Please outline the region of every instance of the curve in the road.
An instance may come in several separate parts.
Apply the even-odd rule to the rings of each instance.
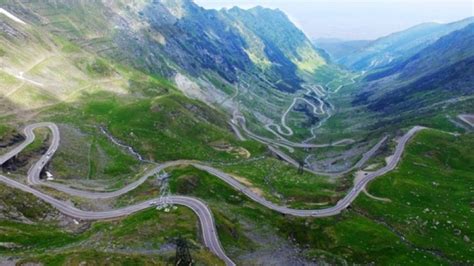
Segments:
[[[319,128],[332,116],[335,109],[333,105],[329,100],[333,94],[336,94],[341,88],[356,83],[355,79],[361,75],[356,75],[351,78],[349,83],[341,85],[334,91],[326,90],[320,85],[306,85],[302,86],[308,91],[304,94],[319,101],[320,106],[318,107],[306,99],[298,96],[293,99],[292,103],[281,116],[279,125],[273,122],[265,124],[264,128],[279,139],[273,140],[251,133],[250,137],[260,142],[265,142],[287,148],[287,147],[300,148],[314,148],[332,146],[329,144],[317,144],[313,145],[308,143],[316,139],[315,130]],[[316,115],[325,115],[325,117],[320,120],[318,124],[310,129],[311,136],[303,141],[302,143],[296,143],[284,138],[294,135],[293,129],[286,124],[286,118],[288,114],[299,100],[305,101],[313,107],[313,113]],[[245,117],[236,110],[233,115],[234,126],[238,124],[237,121],[241,121],[240,125],[248,135],[249,134],[248,129],[244,128],[245,121]],[[355,140],[345,139],[338,142],[346,143],[350,140],[352,144]],[[329,104],[327,110],[325,110],[325,103]],[[317,97],[312,96],[312,91]],[[331,82],[330,82],[325,86],[327,87]],[[287,149],[292,152],[291,148]],[[272,129],[276,127],[276,131]],[[312,147],[308,147],[309,144]]]
[[[347,195],[334,206],[325,209],[309,210],[292,209],[285,206],[281,206],[269,201],[252,191],[229,175],[213,167],[190,161],[168,162],[153,169],[133,184],[115,192],[93,192],[73,189],[65,190],[65,186],[53,183],[44,182],[39,179],[39,175],[42,169],[50,159],[59,146],[60,135],[57,126],[51,123],[41,123],[27,126],[24,131],[26,136],[25,141],[0,158],[2,163],[15,156],[27,146],[34,141],[35,136],[33,130],[39,127],[49,127],[53,133],[52,143],[47,151],[29,171],[27,179],[31,185],[46,185],[76,196],[92,198],[100,198],[104,195],[111,197],[122,195],[137,187],[157,171],[166,167],[182,164],[190,164],[217,177],[259,204],[278,212],[291,215],[305,217],[324,217],[338,214],[343,210],[348,207],[369,182],[375,178],[388,172],[395,168],[400,159],[406,144],[412,136],[424,128],[418,126],[413,128],[399,140],[395,152],[390,161],[386,166],[365,176],[357,182]],[[80,210],[33,188],[0,175],[0,181],[10,186],[32,194],[49,203],[65,214],[79,219],[92,220],[108,219],[125,216],[147,208],[161,199],[150,200],[119,209],[100,212],[93,212]],[[201,201],[191,197],[179,196],[172,196],[168,198],[174,203],[188,207],[194,211],[200,219],[205,245],[229,265],[235,265],[224,253],[217,236],[213,217],[207,206]]]
[[[33,142],[35,138],[34,129],[42,127],[48,127],[53,133],[51,145],[44,155],[32,166],[28,172],[27,181],[30,185],[44,185],[74,196],[96,199],[116,197],[124,194],[136,188],[140,185],[149,177],[169,166],[184,164],[184,161],[171,162],[160,165],[149,172],[135,182],[119,190],[111,192],[94,192],[75,189],[59,184],[47,182],[40,180],[40,174],[45,165],[52,157],[59,146],[60,136],[58,127],[52,123],[39,123],[25,127],[24,131],[25,137],[25,141],[4,155],[0,156],[0,165],[12,158]],[[63,213],[74,218],[85,220],[99,220],[116,218],[126,216],[148,208],[160,202],[161,198],[157,198],[119,209],[107,211],[97,212],[86,211],[78,209],[64,202],[28,186],[8,178],[0,174],[0,181],[11,187],[30,193],[47,202]],[[198,217],[200,221],[204,243],[208,248],[228,265],[235,265],[231,259],[227,257],[221,246],[216,232],[214,220],[212,214],[206,204],[196,198],[181,196],[169,196],[166,201],[190,208]]]
[[[294,148],[318,148],[334,146],[344,146],[356,142],[352,139],[344,139],[336,141],[332,143],[317,144],[305,143],[299,143],[288,140],[282,137],[277,140],[257,135],[251,131],[246,127],[246,121],[245,117],[237,112],[234,112],[233,119],[230,121],[233,123],[240,126],[245,133],[251,138],[257,141],[267,145],[274,145],[289,149]]]
[[[324,102],[319,99],[320,98],[314,98],[319,101],[320,105],[321,106],[317,106],[311,102],[307,99],[299,97],[295,97],[297,98],[294,98],[292,103],[284,113],[281,118],[281,126],[273,123],[265,125],[266,129],[273,132],[273,130],[269,127],[273,126],[276,127],[279,134],[286,136],[292,136],[294,133],[292,129],[286,124],[286,119],[288,115],[288,114],[293,108],[298,101],[303,101],[310,105],[313,109],[313,113],[317,115],[324,115],[325,113],[324,106]],[[285,132],[281,129],[284,128],[286,132]]]
[[[39,179],[39,173],[47,161],[51,159],[51,155],[48,155],[52,147],[58,147],[53,143],[59,143],[59,141],[54,141],[47,153],[41,157],[39,161],[32,167],[28,174],[28,183],[34,185],[45,185],[72,195],[87,198],[97,199],[117,197],[129,192],[142,184],[148,178],[166,168],[181,165],[192,165],[197,168],[205,171],[219,178],[236,189],[243,192],[252,199],[258,196],[257,202],[262,203],[267,202],[265,199],[249,190],[237,181],[231,176],[221,171],[207,165],[193,161],[183,160],[168,162],[159,165],[134,182],[117,191],[109,192],[94,192],[70,188],[60,184],[49,182],[45,182]],[[362,179],[360,183],[365,179],[370,179],[371,176],[379,176],[393,169],[396,165],[400,158],[406,143],[414,134],[424,128],[417,126],[412,129],[401,138],[396,148],[396,150],[390,162],[384,167]],[[26,147],[24,143],[31,143],[34,139],[34,134],[32,130],[37,127],[45,126],[58,129],[50,123],[42,123],[28,126],[25,130],[26,139],[23,144],[14,149],[18,154],[22,149],[17,148]],[[369,152],[365,153],[363,157],[356,165],[363,164],[378,148],[386,138],[384,138],[372,149]],[[11,152],[0,157],[4,162],[7,156],[13,157]],[[58,138],[60,134],[53,134],[54,139]],[[281,207],[273,207],[274,210],[281,210]],[[298,211],[293,214],[297,215]]]
[[[50,204],[64,214],[71,217],[83,220],[104,220],[122,217],[138,212],[156,204],[162,199],[160,198],[153,199],[119,209],[107,211],[94,212],[81,210],[30,187],[1,175],[0,176],[0,181],[9,186],[32,194]],[[167,202],[171,202],[174,204],[181,205],[190,208],[198,217],[200,221],[204,243],[209,249],[226,263],[226,265],[235,265],[231,259],[227,257],[220,244],[215,228],[215,223],[212,215],[206,204],[196,198],[179,196],[169,196]]]

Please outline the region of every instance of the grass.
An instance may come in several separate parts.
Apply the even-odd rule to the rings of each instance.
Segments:
[[[330,65],[324,65],[326,66],[320,68],[315,72],[313,77],[311,77],[314,81],[322,85],[326,85],[327,83],[332,81],[334,80],[338,80],[344,77],[346,73],[345,72],[345,71],[332,64],[328,64]]]
[[[474,146],[474,139],[471,134],[458,137],[435,131],[419,132],[412,144],[408,146],[407,153],[399,169],[378,180],[370,185],[370,193],[382,197],[392,199],[390,203],[381,203],[362,198],[357,201],[357,206],[370,211],[370,215],[378,217],[388,223],[402,233],[417,246],[438,251],[451,260],[457,262],[465,262],[474,260],[472,245],[467,242],[464,237],[472,238],[474,231],[472,227],[474,220],[472,214],[472,188],[474,184],[474,157],[470,151],[470,147]]]
[[[191,167],[174,169],[170,187],[174,192],[196,196],[209,202],[216,219],[220,238],[226,250],[233,256],[259,250],[259,242],[252,237],[253,232],[268,230],[284,239],[290,239],[304,248],[305,255],[336,264],[350,263],[367,264],[437,264],[451,262],[472,263],[472,244],[467,243],[465,236],[472,240],[472,186],[473,160],[469,149],[473,144],[471,135],[458,138],[430,131],[421,134],[410,145],[402,165],[394,172],[370,184],[370,192],[378,196],[390,198],[390,203],[377,202],[361,194],[351,209],[336,217],[321,219],[308,219],[289,217],[272,212],[250,201],[218,179]],[[101,93],[87,94],[69,106],[61,105],[48,110],[42,117],[74,127],[89,135],[78,143],[90,147],[87,160],[87,176],[92,179],[113,178],[119,187],[125,175],[138,172],[138,162],[109,142],[97,129],[97,125],[105,125],[114,136],[137,149],[147,158],[159,161],[182,159],[193,159],[214,162],[235,162],[235,155],[216,151],[211,144],[219,141],[249,150],[254,158],[267,152],[263,146],[251,141],[239,143],[227,128],[227,116],[203,104],[178,94],[171,84],[158,77],[137,74],[122,66],[114,66],[105,60],[83,55],[82,72],[89,78],[107,78],[118,72],[128,85],[128,95]],[[27,260],[40,261],[46,264],[78,264],[83,261],[101,264],[141,264],[170,262],[159,256],[146,256],[105,253],[109,249],[155,250],[177,235],[183,235],[196,245],[198,236],[196,218],[189,209],[180,208],[175,212],[167,214],[150,209],[121,220],[95,223],[83,233],[71,233],[44,218],[54,212],[46,205],[17,191],[1,187],[2,214],[9,218],[17,212],[37,224],[32,225],[0,220],[0,242],[12,242],[20,245],[18,249],[0,249],[0,254],[25,256]],[[277,160],[268,159],[222,167],[227,171],[243,177],[271,200],[302,208],[319,208],[311,203],[326,202],[333,205],[348,184],[330,183],[327,179],[306,174],[299,176],[294,168],[286,166]],[[51,15],[52,27],[58,27],[66,32],[64,39],[54,39],[65,55],[79,53],[82,49],[65,40],[69,37],[98,36],[107,41],[107,21],[97,9],[91,14],[75,5]],[[353,126],[363,122],[375,127],[377,121],[363,109],[346,109],[337,114],[319,131],[318,143],[346,137],[365,137],[371,128]],[[277,119],[292,99],[281,93],[258,88],[247,95],[238,97],[253,109]],[[17,104],[29,107],[56,102],[56,96],[27,85],[11,97]],[[70,174],[70,162],[78,161],[78,149],[63,150],[56,155],[52,166],[63,176]],[[426,115],[409,123],[419,123],[449,130],[458,130],[442,116],[446,113],[455,114],[457,107],[442,114]],[[115,204],[120,205],[157,195],[156,187],[150,181],[121,199]],[[343,83],[342,73],[329,69],[320,69],[314,78],[321,83],[337,78],[331,88]],[[335,98],[339,107],[350,108],[350,95],[356,88],[348,86]],[[217,264],[211,255],[200,250],[192,252],[204,264]],[[393,130],[410,124],[390,120],[378,125],[385,130]],[[231,96],[235,91],[227,84],[210,78],[212,83]],[[0,79],[10,87],[19,82],[12,77],[3,73]],[[43,14],[51,10],[47,3],[39,3],[36,9]],[[34,151],[41,147],[40,137],[25,152]],[[86,27],[79,28],[86,13],[89,18]],[[303,134],[303,126],[296,124],[295,132]],[[260,123],[249,117],[250,128]],[[0,136],[9,130],[0,126]],[[461,107],[465,109],[472,107],[472,101]],[[6,55],[32,56],[16,54],[9,50]],[[100,39],[93,45],[101,49]],[[266,98],[275,105],[264,104]],[[301,118],[298,114],[290,113],[291,117]],[[70,71],[61,74],[69,78]]]
[[[55,176],[61,180],[76,180],[88,182],[87,180],[105,181],[105,185],[111,187],[123,186],[123,182],[128,182],[135,177],[142,167],[138,160],[124,150],[114,144],[96,127],[90,127],[84,124],[80,125],[60,124],[61,138],[61,144],[50,165],[50,169]]]
[[[20,80],[19,82],[18,79],[13,76],[2,71],[0,71],[0,80],[4,86],[5,85],[12,86],[20,84]]]
[[[244,177],[255,186],[263,190],[265,196],[270,200],[278,202],[284,202],[290,206],[302,208],[319,208],[313,204],[329,204],[334,203],[339,198],[338,185],[332,181],[327,177],[316,176],[306,172],[302,174],[298,174],[296,168],[287,165],[276,159],[270,158],[241,164],[225,166],[221,169],[230,174],[234,174],[241,177]]]
[[[152,176],[147,181],[135,189],[126,194],[121,196],[116,199],[115,204],[116,207],[122,207],[147,200],[149,199],[158,197],[160,194],[160,188],[156,181]]]
[[[165,265],[168,261],[164,258],[160,256],[150,256],[118,254],[100,252],[93,250],[79,250],[81,251],[56,253],[50,254],[44,254],[20,260],[20,263],[42,263],[48,265],[78,265],[82,263],[86,263],[92,265],[104,265],[108,264],[121,265]]]
[[[101,252],[94,250],[84,249],[76,251],[61,252],[50,254],[45,254],[25,259],[20,260],[20,263],[40,262],[49,265],[78,265],[82,263],[89,265],[158,265],[169,265],[174,263],[174,254],[170,253],[157,255],[147,255],[107,252]],[[191,255],[196,265],[223,265],[216,257],[214,257],[204,250],[191,250]]]
[[[254,142],[239,142],[227,127],[227,119],[225,115],[197,101],[189,99],[179,94],[173,93],[153,98],[130,101],[110,94],[103,93],[92,96],[79,107],[74,109],[64,106],[48,111],[55,114],[52,120],[69,124],[76,124],[80,121],[82,125],[105,125],[110,132],[118,139],[137,149],[145,158],[157,161],[165,161],[181,159],[186,159],[224,161],[234,160],[235,156],[224,151],[216,151],[211,144],[217,141],[224,141],[236,147],[241,146],[251,152],[256,157],[264,151],[263,146]]]
[[[13,129],[10,127],[4,124],[0,124],[0,140],[7,137],[9,135],[13,132]]]
[[[129,92],[134,93],[140,92],[143,96],[151,98],[167,94],[173,90],[172,85],[167,81],[162,78],[134,74],[129,80]]]
[[[142,248],[157,249],[163,244],[167,243],[169,240],[179,236],[190,240],[195,243],[197,238],[197,218],[191,210],[183,207],[180,207],[172,213],[160,212],[152,208],[127,217],[120,221],[116,222],[97,222],[92,229],[101,231],[105,229],[106,233],[100,241],[104,243],[111,243],[118,248],[121,246],[129,248]]]
[[[236,89],[231,86],[231,85],[220,78],[215,76],[215,74],[210,73],[206,75],[211,83],[219,89],[226,93],[228,95],[232,95],[234,94]]]
[[[36,87],[25,84],[22,89],[17,91],[10,96],[9,100],[20,108],[33,108],[42,106],[54,103],[56,100],[55,96],[47,92]]]
[[[54,41],[60,46],[61,46],[61,51],[68,54],[71,53],[76,53],[81,52],[81,48],[75,44],[59,36],[53,36]]]
[[[106,77],[111,75],[114,71],[109,65],[108,63],[101,59],[97,59],[89,64],[88,64],[86,68],[89,74],[89,75],[97,77]]]
[[[357,199],[351,209],[337,216],[322,219],[287,217],[268,210],[250,201],[240,193],[231,189],[221,181],[204,173],[194,172],[183,173],[171,179],[171,187],[173,191],[199,197],[206,200],[214,211],[241,225],[246,224],[246,230],[236,230],[233,236],[220,236],[226,250],[240,250],[236,240],[256,230],[257,232],[270,227],[276,235],[292,239],[301,246],[305,246],[304,252],[307,256],[338,264],[345,263],[365,264],[369,263],[415,265],[420,263],[431,265],[472,262],[472,245],[464,239],[464,235],[472,239],[472,216],[470,212],[471,191],[473,179],[472,158],[469,151],[474,140],[471,134],[456,138],[450,135],[431,130],[421,132],[409,144],[401,165],[394,172],[379,178],[370,184],[369,191],[374,195],[391,199],[391,203],[376,201],[362,194]],[[436,229],[431,228],[436,221],[440,222]],[[218,228],[219,234],[225,235],[225,230]],[[259,246],[250,240],[249,245]],[[254,229],[248,229],[249,222]]]
[[[198,170],[192,167],[179,168],[171,172],[170,187],[171,192],[186,195],[190,195],[204,200],[211,206],[213,214],[215,218],[219,237],[226,250],[231,247],[234,249],[245,250],[253,250],[256,246],[244,235],[240,224],[237,220],[230,218],[227,214],[228,210],[223,210],[222,206],[241,206],[247,202],[244,195],[234,190],[222,181],[207,173]]]
[[[0,202],[2,207],[3,207],[0,211],[1,217],[9,218],[18,220],[19,218],[24,217],[32,221],[36,221],[44,218],[44,213],[53,212],[50,206],[28,194],[22,193],[16,193],[17,191],[13,190],[6,186],[0,183]],[[10,224],[10,222],[6,220],[3,220],[5,223]],[[2,234],[0,236],[7,236]]]
[[[9,243],[11,247],[4,246],[0,248],[0,256],[13,256],[20,258],[22,262],[42,262],[48,265],[67,265],[79,261],[86,261],[95,262],[111,260],[112,263],[125,263],[131,259],[130,263],[161,261],[165,264],[174,258],[174,251],[157,252],[161,247],[179,236],[188,240],[192,255],[198,265],[217,265],[221,263],[217,258],[201,245],[198,239],[199,229],[196,216],[191,210],[181,207],[169,213],[160,212],[153,209],[148,209],[122,219],[110,221],[93,222],[90,226],[83,226],[81,230],[71,231],[61,227],[58,219],[57,212],[48,205],[28,194],[0,185],[0,202],[7,207],[2,209],[2,216],[20,213],[35,223],[25,223],[0,219],[0,243]],[[145,250],[151,251],[143,255],[136,254]],[[109,250],[116,250],[117,254]]]
[[[46,146],[51,134],[50,133],[49,129],[42,128],[34,129],[34,133],[36,137],[33,142],[26,147],[25,148],[25,149],[20,153],[28,156],[35,152],[39,152],[40,149]]]
[[[0,230],[2,233],[0,236],[0,242],[13,243],[19,247],[14,249],[13,249],[15,253],[24,251],[37,252],[41,252],[45,250],[62,247],[78,241],[82,238],[61,230],[56,227],[47,225],[29,224],[20,223],[11,221],[1,220],[0,223]],[[0,248],[0,254],[9,251],[5,248]]]

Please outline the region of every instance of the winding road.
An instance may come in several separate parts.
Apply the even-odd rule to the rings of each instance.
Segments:
[[[305,98],[297,97],[295,98],[294,98],[292,103],[284,113],[281,118],[281,124],[282,126],[272,123],[265,125],[265,128],[275,134],[275,133],[271,128],[272,126],[276,127],[279,134],[286,136],[291,136],[294,134],[292,129],[286,124],[286,118],[288,114],[293,108],[295,104],[299,101],[303,101],[310,105],[313,109],[313,113],[319,115],[324,115],[325,113],[324,106],[324,102],[322,101],[318,98],[313,98],[319,101],[320,105],[321,106],[317,106]],[[283,129],[284,127],[287,132],[283,132],[282,127]]]
[[[307,90],[305,95],[319,101],[319,107],[307,99],[300,97],[295,97],[292,103],[283,114],[280,120],[281,126],[272,122],[264,125],[265,129],[275,135],[279,139],[272,139],[258,135],[250,131],[246,126],[246,118],[240,112],[238,108],[234,110],[232,119],[229,123],[232,129],[240,140],[245,140],[239,129],[239,125],[250,138],[268,146],[269,149],[280,158],[292,165],[299,167],[299,164],[290,156],[279,150],[276,146],[284,148],[293,153],[295,148],[319,148],[333,146],[340,146],[352,144],[356,141],[352,139],[343,139],[333,143],[319,144],[314,144],[308,143],[316,139],[315,130],[319,128],[332,116],[332,112],[335,108],[329,100],[332,95],[337,93],[342,87],[353,84],[360,75],[352,76],[349,83],[340,85],[335,91],[326,90],[320,85],[304,85],[303,87]],[[308,138],[300,143],[293,142],[285,138],[294,134],[293,130],[286,124],[286,118],[288,114],[293,108],[297,101],[304,101],[313,107],[313,113],[316,115],[327,115],[315,126],[311,127],[310,131],[312,136]],[[343,171],[335,172],[323,172],[304,167],[305,171],[316,174],[326,176],[338,176],[349,172],[356,168],[361,167],[376,151],[387,138],[384,138],[372,148],[368,152],[364,153],[362,159],[358,161],[355,165]],[[329,107],[325,110],[325,102]],[[304,162],[307,163],[309,157],[307,157]],[[273,130],[274,126],[278,132]],[[313,92],[317,97],[312,96]],[[329,82],[326,87],[331,83]]]
[[[319,148],[333,146],[342,146],[354,143],[355,141],[352,139],[344,139],[331,143],[319,144],[301,143],[293,142],[283,138],[277,140],[261,136],[258,135],[250,131],[246,126],[246,120],[244,116],[237,112],[234,112],[233,118],[230,123],[240,126],[243,130],[249,137],[262,143],[267,144],[274,145],[286,148]]]
[[[308,85],[302,86],[307,89],[305,95],[318,101],[321,104],[318,106],[306,99],[299,96],[295,97],[290,105],[281,116],[279,125],[273,122],[264,125],[265,129],[276,136],[278,139],[272,139],[257,135],[251,132],[246,127],[246,119],[238,110],[234,110],[231,122],[233,124],[232,128],[239,138],[240,133],[236,127],[236,126],[240,126],[249,137],[260,142],[267,144],[275,145],[286,148],[291,152],[293,152],[293,148],[316,148],[332,146],[336,146],[350,144],[356,142],[352,139],[343,139],[331,144],[310,144],[308,143],[317,138],[313,130],[320,128],[332,115],[334,108],[333,104],[328,101],[331,96],[339,91],[342,87],[353,84],[355,83],[355,79],[361,75],[357,75],[352,77],[349,83],[341,85],[334,91],[326,90],[320,85]],[[312,127],[310,130],[312,136],[300,143],[293,142],[285,138],[293,135],[294,133],[292,129],[286,124],[286,119],[289,113],[298,101],[304,101],[313,107],[313,113],[318,116],[322,115],[326,115],[317,125]],[[324,107],[325,101],[329,106],[326,111]],[[312,96],[312,91],[317,97]],[[276,131],[271,128],[276,127]],[[325,86],[329,86],[330,82]]]
[[[472,114],[460,114],[462,115],[458,115],[458,118],[467,124],[472,127],[474,127],[474,115]]]
[[[60,184],[40,180],[40,174],[45,165],[52,157],[59,146],[60,136],[58,127],[52,123],[39,123],[27,126],[24,130],[25,141],[4,155],[0,156],[0,163],[2,164],[18,154],[25,148],[34,141],[35,137],[33,130],[37,128],[46,127],[52,131],[52,142],[46,153],[32,166],[28,172],[27,179],[28,184],[33,185],[41,185],[50,187],[71,195],[81,197],[95,199],[101,199],[117,197],[126,193],[141,185],[149,177],[167,167],[175,165],[188,164],[183,161],[171,162],[160,165],[149,172],[135,182],[119,190],[112,192],[94,192],[74,189]],[[32,194],[50,204],[64,214],[77,219],[86,220],[103,220],[127,216],[160,203],[164,198],[156,198],[123,208],[108,211],[94,212],[81,210],[72,206],[65,202],[54,198],[29,186],[16,181],[0,174],[0,181],[9,186]],[[211,212],[208,206],[198,199],[192,197],[182,196],[169,196],[166,200],[167,203],[171,203],[188,207],[197,215],[200,221],[204,243],[208,248],[228,265],[236,265],[225,253],[219,241],[216,231],[215,223]]]
[[[12,187],[34,195],[50,204],[66,215],[83,220],[98,220],[109,219],[126,216],[153,206],[163,200],[159,198],[149,200],[122,208],[108,211],[93,212],[81,210],[63,201],[59,200],[36,189],[32,186],[39,185],[47,186],[74,196],[96,199],[118,197],[138,187],[148,178],[165,168],[178,165],[191,165],[210,174],[215,176],[242,193],[257,203],[275,211],[285,214],[303,217],[324,217],[336,215],[349,206],[370,181],[394,169],[400,160],[406,144],[413,135],[424,128],[416,126],[399,139],[395,152],[386,166],[374,172],[369,173],[358,181],[350,191],[334,206],[325,209],[309,210],[294,209],[276,204],[255,193],[250,189],[229,175],[217,169],[199,162],[182,160],[164,163],[157,166],[145,174],[141,178],[129,185],[119,190],[110,192],[96,192],[74,189],[57,183],[40,180],[40,173],[59,147],[60,136],[58,127],[52,123],[39,123],[25,127],[24,132],[26,139],[19,145],[0,157],[0,163],[2,164],[15,156],[35,140],[35,135],[33,130],[37,128],[46,127],[52,131],[52,140],[49,149],[28,171],[27,181],[29,186],[4,176],[0,174],[0,182]],[[235,265],[234,261],[227,257],[218,239],[214,219],[208,206],[200,200],[192,197],[184,196],[168,196],[167,201],[190,208],[198,217],[200,221],[204,244],[228,265]]]
[[[320,104],[319,108],[305,98],[297,97],[294,98],[292,103],[289,107],[283,114],[281,118],[281,126],[274,123],[265,124],[265,128],[273,134],[278,137],[282,140],[288,141],[281,136],[289,137],[293,135],[293,131],[286,123],[286,118],[288,114],[292,109],[298,100],[302,100],[310,104],[313,108],[313,113],[316,115],[326,115],[317,125],[312,127],[310,130],[312,136],[302,142],[305,144],[315,139],[316,139],[316,135],[313,131],[319,128],[332,116],[332,112],[335,108],[329,100],[331,97],[331,95],[338,93],[340,89],[344,87],[356,83],[355,79],[361,75],[351,76],[350,82],[345,84],[339,85],[333,92],[328,89],[324,89],[321,85],[309,85],[303,86],[308,91],[304,94],[312,98],[318,100]],[[326,111],[324,108],[325,101],[329,106]],[[313,97],[310,92],[314,92],[318,97]],[[329,84],[335,80],[327,83],[326,86],[327,88]],[[272,127],[276,128],[278,132],[275,132]],[[284,128],[286,132],[281,129]],[[341,141],[348,141],[346,139]],[[348,139],[352,141],[352,139]]]

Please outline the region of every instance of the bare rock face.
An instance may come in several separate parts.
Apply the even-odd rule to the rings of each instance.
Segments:
[[[1,32],[8,37],[7,38],[14,40],[23,40],[27,39],[27,35],[25,34],[21,31],[14,27],[9,23],[5,22],[7,21],[0,20],[0,32]]]
[[[17,143],[21,142],[25,139],[23,135],[16,133],[18,134],[8,135],[3,138],[0,138],[0,148],[3,148],[7,147],[12,146]]]
[[[31,197],[28,195],[15,195],[13,191],[6,191],[2,190],[0,195],[7,197],[4,199],[0,199],[0,219],[12,220],[24,223],[31,224],[40,221],[51,221],[56,220],[58,216],[58,212],[50,207],[50,206],[39,200],[35,199],[25,199],[25,197]]]

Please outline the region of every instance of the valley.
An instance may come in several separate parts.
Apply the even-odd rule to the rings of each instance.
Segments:
[[[472,117],[474,112],[472,70],[473,18],[447,24],[419,26],[369,42],[313,45],[306,35],[280,10],[266,8],[207,10],[188,0],[132,1],[97,1],[89,3],[65,0],[49,2],[8,0],[0,8],[0,166],[0,262],[15,265],[34,263],[48,265],[111,264],[152,265],[176,264],[179,257],[199,265],[233,265],[404,264],[446,265],[471,263],[474,259],[472,217],[473,156],[470,151],[474,146]]]

